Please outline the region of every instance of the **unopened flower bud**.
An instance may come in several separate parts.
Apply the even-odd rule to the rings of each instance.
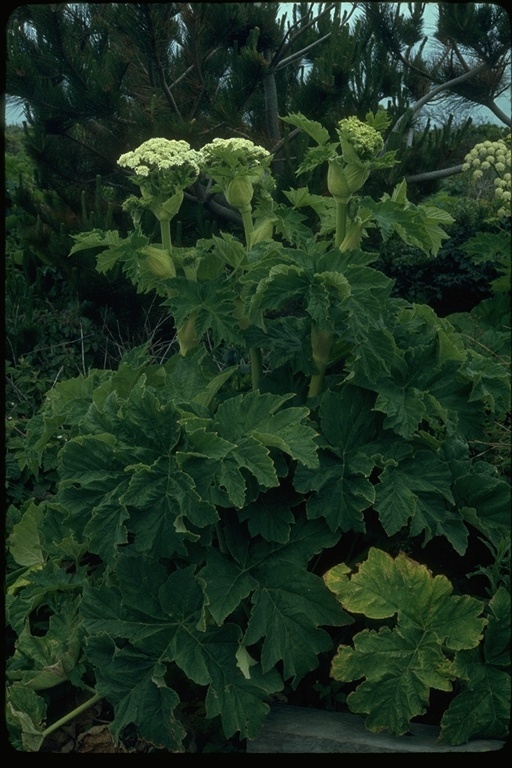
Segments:
[[[176,276],[176,269],[170,254],[166,251],[160,248],[153,246],[147,246],[141,249],[141,253],[146,257],[146,263],[150,271],[156,276],[162,278],[170,278]]]
[[[229,183],[225,194],[227,202],[234,207],[244,211],[249,208],[252,200],[254,190],[251,182],[247,176],[237,176]]]
[[[189,351],[197,346],[199,342],[196,332],[195,324],[196,320],[197,312],[194,312],[177,330],[177,337],[179,345],[180,353],[184,358]]]
[[[352,195],[362,187],[368,178],[370,171],[361,165],[351,163],[343,166],[339,159],[334,159],[329,161],[327,180],[328,190],[334,197],[342,202],[348,202]]]

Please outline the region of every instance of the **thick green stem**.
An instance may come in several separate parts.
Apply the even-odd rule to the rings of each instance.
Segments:
[[[317,397],[322,391],[325,375],[329,362],[331,349],[334,342],[334,335],[328,331],[322,330],[313,324],[311,332],[312,358],[319,373],[312,375],[308,392],[308,397]]]
[[[259,388],[259,384],[262,373],[262,354],[261,349],[254,347],[250,348],[251,372],[252,390],[256,392]]]
[[[339,198],[335,198],[336,208],[336,224],[335,245],[339,248],[345,237],[346,232],[347,210],[347,202],[342,202]]]
[[[259,384],[262,373],[262,354],[260,349],[254,347],[250,349],[251,371],[252,390],[256,392],[259,388]],[[247,250],[249,248],[250,236],[254,229],[251,210],[250,206],[245,209],[240,209],[244,230]]]
[[[103,698],[100,694],[95,694],[94,696],[75,709],[68,713],[43,731],[42,730],[41,736],[45,738],[56,730],[64,725],[92,706]]]
[[[246,243],[246,247],[249,249],[250,235],[253,231],[254,227],[252,217],[251,208],[249,207],[246,209],[240,209],[244,231]]]
[[[172,253],[172,247],[170,225],[170,220],[164,219],[165,220],[160,219],[160,224],[162,243],[162,248],[170,254]]]
[[[216,524],[216,529],[219,551],[223,554],[228,554],[227,545],[226,547],[225,538],[222,526],[222,522],[220,519]]]

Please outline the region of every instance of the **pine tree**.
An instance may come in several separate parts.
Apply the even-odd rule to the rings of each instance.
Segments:
[[[60,200],[58,226],[62,227],[62,205],[68,212],[65,226],[83,228],[83,217],[107,215],[106,203],[98,211],[98,177],[114,212],[114,223],[120,224],[119,201],[132,191],[117,162],[118,156],[154,136],[187,140],[195,148],[218,137],[243,136],[275,152],[274,172],[282,189],[290,185],[307,139],[281,122],[283,115],[299,111],[333,130],[336,121],[353,113],[361,118],[384,103],[393,122],[389,145],[398,149],[402,162],[395,174],[437,171],[453,158],[454,128],[448,121],[446,131],[431,131],[428,122],[418,133],[415,120],[435,92],[466,100],[475,98],[500,115],[494,101],[504,86],[509,58],[505,12],[498,6],[440,3],[437,36],[442,51],[432,57],[423,46],[425,3],[288,3],[286,18],[281,12],[283,3],[107,3],[21,5],[11,15],[7,29],[6,93],[22,102],[26,113],[26,146],[38,169],[38,186]],[[188,192],[189,214],[195,228],[238,219],[219,197],[209,197],[199,185]],[[51,212],[46,211],[47,224],[51,226]],[[388,173],[388,186],[397,179]]]

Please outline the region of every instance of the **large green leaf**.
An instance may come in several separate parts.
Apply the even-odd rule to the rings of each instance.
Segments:
[[[382,469],[376,489],[375,507],[386,533],[391,536],[408,525],[412,536],[424,534],[425,544],[434,536],[445,536],[459,554],[464,554],[467,544],[467,531],[460,512],[455,509],[455,501],[452,491],[452,472],[438,452],[430,450],[417,450],[409,458],[405,458],[396,464],[390,463]]]
[[[486,621],[482,616],[483,604],[473,597],[453,595],[451,583],[442,575],[433,577],[426,568],[401,553],[394,559],[382,550],[370,549],[367,559],[351,577],[349,568],[343,564],[336,566],[324,575],[326,583],[347,610],[365,615],[373,619],[389,619],[396,616],[396,627],[383,626],[379,631],[365,630],[354,637],[353,647],[341,645],[332,663],[332,674],[335,679],[348,682],[365,679],[346,699],[351,711],[368,715],[366,725],[372,732],[388,729],[397,736],[406,733],[411,719],[424,713],[428,704],[430,687],[450,692],[452,681],[458,677],[456,667],[445,653],[446,649],[457,651],[475,648],[481,640]]]
[[[263,638],[261,661],[263,671],[272,670],[280,660],[283,664],[284,679],[293,678],[296,683],[308,672],[317,666],[319,653],[329,650],[332,646],[329,635],[319,625],[342,625],[350,622],[343,612],[338,612],[328,593],[324,590],[321,578],[304,570],[279,563],[266,562],[264,567],[255,571],[259,584],[252,597],[253,606],[244,640],[249,647]]]
[[[328,442],[320,456],[320,469],[315,471],[299,468],[295,471],[294,482],[296,489],[302,493],[315,492],[308,498],[307,512],[310,519],[325,518],[332,531],[365,530],[363,511],[372,506],[375,499],[375,489],[369,478],[375,464],[372,456],[375,451],[374,441],[378,434],[375,419],[372,413],[374,394],[350,385],[344,385],[340,393],[326,392],[321,402],[319,413],[322,434]]]
[[[129,527],[135,535],[134,544],[138,551],[169,557],[174,552],[183,554],[185,541],[196,538],[189,526],[200,528],[215,523],[218,518],[216,511],[209,503],[201,499],[196,490],[192,479],[179,468],[174,456],[163,456],[150,466],[140,465],[131,466],[132,475],[127,490],[119,500],[131,511]]]
[[[510,509],[511,491],[509,482],[498,477],[496,472],[487,464],[483,462],[473,462],[472,464],[468,461],[455,480],[453,490],[457,506],[465,520],[486,536],[490,541],[497,545],[504,537],[508,537],[510,533]]]
[[[319,122],[309,119],[301,113],[291,113],[285,117],[279,118],[284,122],[299,128],[304,131],[316,141],[320,145],[326,144],[329,140],[329,133]]]
[[[44,514],[43,509],[30,502],[26,508],[20,520],[13,528],[9,538],[9,546],[10,552],[17,564],[29,568],[36,566],[42,566],[45,561],[45,557],[42,549],[40,529]]]
[[[283,662],[285,677],[292,677],[298,680],[317,665],[319,653],[330,648],[329,637],[319,625],[334,626],[343,625],[351,621],[325,588],[321,578],[306,571],[304,566],[315,552],[335,540],[318,521],[305,522],[294,527],[289,541],[282,545],[249,538],[234,522],[226,529],[227,551],[224,555],[213,551],[206,554],[206,564],[199,574],[208,598],[208,608],[218,623],[223,622],[244,600],[249,619],[243,645],[251,646],[262,640],[261,663],[264,672],[271,670],[279,660]]]
[[[482,636],[485,620],[479,617],[482,611],[482,604],[473,597],[452,595],[452,586],[447,578],[441,575],[433,577],[426,567],[412,560],[402,553],[394,559],[385,552],[372,548],[367,559],[349,580],[344,567],[341,571],[332,568],[323,578],[347,610],[362,613],[371,618],[379,619],[391,617],[396,614],[401,627],[410,625],[433,633],[439,643],[444,643],[452,649],[471,648],[477,645]],[[448,621],[447,616],[451,611],[453,616]]]
[[[27,427],[26,439],[23,451],[20,456],[22,466],[28,466],[35,475],[37,475],[45,451],[51,438],[55,437],[57,441],[62,440],[66,425],[75,426],[81,422],[90,405],[93,393],[100,383],[110,377],[110,372],[93,371],[86,377],[81,375],[73,379],[59,382],[46,395],[46,399],[42,411],[31,419]]]
[[[247,680],[237,663],[237,653],[241,639],[241,630],[231,623],[221,627],[205,627],[203,608],[204,598],[200,583],[193,575],[193,567],[179,570],[167,577],[164,572],[147,561],[138,570],[136,579],[131,572],[132,557],[120,558],[120,576],[125,575],[120,590],[105,587],[85,591],[82,608],[85,627],[92,636],[87,643],[88,658],[97,668],[98,690],[116,703],[116,731],[130,722],[124,711],[129,712],[132,720],[136,702],[149,698],[153,709],[162,699],[164,663],[176,663],[192,681],[209,687],[206,701],[208,718],[220,713],[227,738],[239,731],[242,738],[255,735],[261,726],[269,708],[264,702],[270,692],[278,690],[283,684],[273,669],[264,676],[251,666],[251,677]],[[167,739],[166,726],[176,701],[173,691],[166,693],[165,711],[150,725],[144,717],[144,728],[151,728],[152,738]],[[130,644],[120,649],[114,646],[110,638],[126,638]],[[155,581],[146,599],[146,585],[151,585],[151,573]]]
[[[372,213],[375,220],[381,231],[384,240],[388,239],[394,233],[398,234],[405,243],[419,248],[432,256],[436,256],[442,244],[442,240],[449,238],[442,226],[451,224],[454,220],[448,213],[434,206],[428,205],[415,205],[391,198],[385,195],[380,201],[374,201],[370,198],[364,198],[363,203]]]
[[[183,277],[176,277],[169,281],[171,288],[171,296],[162,304],[170,308],[175,320],[177,329],[190,318],[194,318],[195,333],[200,339],[209,329],[212,333],[215,343],[219,345],[222,341],[238,345],[241,341],[238,326],[233,314],[236,295],[231,284],[223,276],[214,280],[208,280],[200,283]]]
[[[219,405],[216,414],[216,421],[219,425],[221,435],[234,442],[250,436],[268,448],[277,448],[302,464],[312,468],[318,466],[317,447],[316,440],[317,434],[307,421],[309,409],[305,407],[290,406],[283,408],[292,396],[288,394],[283,396],[279,396],[266,393],[251,392],[225,401]]]
[[[184,414],[180,422],[188,437],[187,444],[176,455],[180,467],[193,478],[203,499],[224,506],[228,504],[242,509],[247,500],[247,477],[253,477],[262,489],[277,487],[279,481],[271,450],[275,449],[308,466],[316,466],[318,461],[315,430],[305,422],[310,410],[304,407],[281,408],[291,398],[289,394],[282,396],[252,392],[225,400],[220,404],[213,419]]]
[[[489,602],[489,617],[484,636],[483,653],[481,648],[461,651],[456,656],[454,663],[455,670],[462,679],[462,690],[450,703],[441,720],[440,743],[461,744],[475,738],[504,739],[509,735],[511,703],[510,655],[510,629],[511,625],[510,604],[510,593],[501,586]]]
[[[63,448],[61,455],[61,481],[56,500],[69,511],[71,523],[78,537],[84,536],[88,537],[90,550],[113,565],[117,555],[118,547],[127,542],[127,531],[124,523],[129,514],[118,500],[127,487],[129,479],[124,470],[127,462],[116,451],[114,438],[109,434],[99,436],[82,436],[68,442]]]
[[[271,490],[259,496],[257,500],[247,505],[239,514],[239,519],[248,521],[248,527],[252,536],[260,535],[269,542],[287,543],[289,539],[291,528],[295,521],[291,500],[284,496],[279,488],[275,493]]]
[[[208,608],[216,622],[220,625],[256,587],[257,583],[250,572],[250,564],[237,562],[215,550],[211,550],[207,555],[205,567],[199,572],[199,577],[204,584],[205,592],[208,598]]]
[[[409,723],[412,718],[424,714],[429,700],[430,688],[446,691],[451,691],[451,682],[455,677],[449,661],[444,657],[438,644],[424,637],[422,631],[416,628],[408,627],[402,630],[384,627],[378,632],[366,629],[354,638],[354,649],[341,645],[332,663],[331,673],[337,681],[350,681],[367,677],[347,698],[347,704],[352,712],[368,715],[364,724],[371,731],[377,732],[388,729],[395,735],[401,735],[409,731]]]
[[[6,621],[19,636],[30,616],[42,605],[48,606],[49,611],[56,614],[60,612],[62,604],[68,601],[72,602],[80,594],[87,577],[86,568],[77,565],[75,572],[68,572],[52,559],[48,559],[44,566],[36,569],[24,569],[21,573],[15,572],[16,579],[11,583],[9,577],[6,599]]]
[[[7,666],[7,677],[35,690],[47,689],[59,685],[68,679],[69,675],[78,663],[81,655],[78,612],[79,597],[61,601],[58,612],[50,616],[48,628],[43,637],[32,633],[28,620],[17,638],[15,653]]]
[[[492,667],[481,670],[480,680],[474,684],[474,688],[465,689],[455,697],[444,714],[441,721],[441,732],[439,738],[439,744],[459,745],[467,742],[471,739],[506,739],[509,734],[511,705],[511,685],[510,674]],[[474,658],[478,656],[478,651],[466,652],[466,657]],[[455,672],[463,672],[463,666],[460,658],[458,664],[455,668]]]
[[[6,705],[5,709],[6,721],[10,744],[17,752],[38,752],[45,738],[42,734],[45,728],[46,712],[46,703],[42,697],[37,695],[35,691],[21,684],[15,684],[7,688],[6,695]]]
[[[113,638],[103,632],[88,639],[86,646],[87,654],[93,661],[98,671],[96,685],[98,692],[104,695],[114,706],[114,718],[109,727],[117,741],[126,727],[135,724],[138,728],[141,737],[157,747],[173,751],[180,751],[186,732],[183,726],[175,716],[174,711],[180,702],[179,695],[165,684],[165,665],[146,655],[141,651],[126,645],[118,647]],[[144,718],[139,714],[144,711]]]

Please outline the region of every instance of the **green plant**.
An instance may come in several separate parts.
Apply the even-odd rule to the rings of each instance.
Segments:
[[[366,629],[353,637],[353,647],[341,645],[332,661],[332,674],[336,680],[349,682],[365,678],[347,698],[351,711],[367,715],[366,726],[376,732],[388,729],[397,736],[406,733],[412,718],[425,713],[431,688],[451,692],[455,681],[458,688],[442,717],[439,742],[457,745],[476,737],[501,738],[508,732],[510,709],[510,592],[500,585],[487,604],[468,595],[454,595],[449,581],[442,575],[432,576],[428,569],[401,553],[394,559],[387,553],[371,548],[365,562],[354,572],[344,564],[333,567],[324,576],[327,584],[340,601],[344,609],[377,620],[396,619],[391,627],[388,622],[378,629]]]
[[[378,156],[387,121],[382,113],[340,124],[335,142],[321,125],[297,113],[285,119],[314,139],[297,172],[328,165],[332,199],[314,195],[305,187],[285,193],[289,204],[276,202],[267,151],[228,139],[210,143],[197,160],[201,172],[212,179],[242,217],[243,239],[225,233],[198,241],[194,248],[176,246],[166,229],[178,210],[162,211],[169,201],[167,144],[150,173],[152,186],[129,203],[135,227],[127,237],[97,229],[76,237],[72,253],[96,252],[99,272],[121,269],[142,292],[157,291],[177,328],[177,352],[161,362],[148,355],[148,344],[128,352],[115,370],[92,370],[55,385],[27,429],[19,465],[36,473],[60,434],[55,495],[41,502],[30,500],[10,511],[7,616],[14,646],[8,667],[9,692],[8,721],[13,743],[25,750],[37,749],[45,735],[46,702],[53,687],[66,683],[105,698],[113,708],[111,731],[117,741],[133,724],[142,738],[165,750],[186,749],[188,736],[183,704],[200,697],[207,718],[220,723],[226,740],[254,738],[262,727],[272,699],[283,689],[291,693],[334,647],[333,634],[350,638],[353,620],[324,582],[325,563],[348,542],[354,559],[376,542],[407,541],[414,554],[436,538],[449,543],[454,558],[466,554],[474,531],[494,544],[507,530],[506,502],[509,486],[492,466],[472,459],[469,440],[482,439],[489,414],[502,415],[509,405],[509,379],[502,366],[466,345],[451,323],[426,307],[391,298],[391,281],[370,265],[377,256],[360,248],[370,227],[436,254],[452,218],[436,206],[410,204],[404,182],[377,201],[360,194],[368,175],[394,162],[393,153]],[[444,588],[439,599],[448,634],[458,635],[449,613],[454,601],[470,605],[471,651],[484,626],[477,598],[452,598]],[[140,203],[166,223],[160,242],[152,245],[136,212]],[[318,223],[308,228],[301,208],[311,208]]]

